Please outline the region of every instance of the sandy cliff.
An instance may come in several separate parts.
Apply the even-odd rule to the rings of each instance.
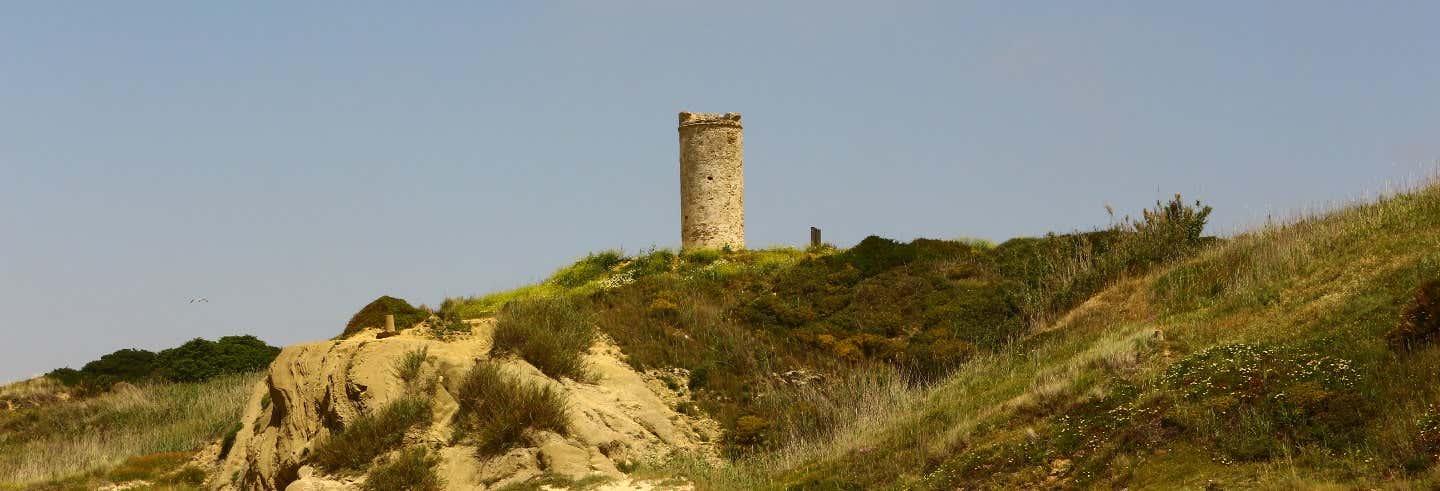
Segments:
[[[718,426],[710,421],[677,414],[673,405],[688,396],[628,366],[613,343],[598,341],[584,357],[595,376],[588,382],[549,378],[525,361],[512,358],[498,359],[505,371],[530,383],[549,385],[565,395],[571,425],[567,436],[544,431],[528,433],[523,445],[494,458],[479,458],[474,448],[454,441],[451,424],[459,407],[453,397],[464,374],[479,360],[490,359],[491,322],[477,322],[472,335],[448,341],[432,339],[424,326],[378,340],[374,329],[348,339],[296,345],[285,348],[269,369],[268,377],[257,385],[249,401],[233,449],[213,481],[220,489],[342,489],[357,486],[364,478],[358,475],[323,475],[307,464],[307,457],[316,444],[362,414],[381,407],[405,393],[405,385],[394,369],[395,361],[408,352],[425,347],[430,357],[423,369],[428,380],[434,380],[432,424],[404,435],[406,447],[425,445],[441,455],[440,473],[450,489],[487,489],[548,475],[576,480],[598,475],[623,481],[622,469],[643,461],[662,458],[677,449],[707,453],[714,452],[709,443],[719,440]]]

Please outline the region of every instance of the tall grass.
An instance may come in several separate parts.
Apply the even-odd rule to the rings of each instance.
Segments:
[[[363,414],[349,423],[339,432],[317,443],[311,459],[318,467],[330,471],[357,471],[366,467],[377,456],[397,448],[403,443],[406,432],[413,428],[427,424],[431,419],[432,403],[428,397],[411,395],[399,398],[372,413]]]
[[[441,458],[424,447],[417,447],[404,450],[399,455],[372,468],[362,488],[369,491],[438,491],[444,488],[445,481],[437,474],[436,470]]]
[[[1189,255],[1161,256],[1148,271],[1124,269],[1101,285],[1088,285],[1085,277],[1108,267],[1099,258],[1115,249],[1080,250],[1078,255],[1048,257],[1051,292],[1036,291],[1037,297],[1076,292],[1074,300],[1058,303],[1043,328],[992,355],[980,355],[931,389],[919,389],[897,410],[880,414],[862,433],[839,431],[831,438],[793,438],[781,449],[729,464],[680,459],[668,468],[713,489],[843,488],[899,487],[921,489],[1048,486],[1165,487],[1210,480],[1221,486],[1380,486],[1433,485],[1438,474],[1423,439],[1440,391],[1427,382],[1440,367],[1440,351],[1429,346],[1396,351],[1384,338],[1423,281],[1440,277],[1440,188],[1432,187],[1272,223],[1212,246],[1202,243]],[[1342,392],[1390,409],[1369,418],[1333,418],[1334,410],[1284,413],[1292,425],[1330,424],[1325,434],[1347,433],[1361,439],[1340,452],[1292,438],[1258,439],[1237,450],[1213,442],[1212,435],[1236,434],[1238,425],[1274,429],[1275,422],[1247,413],[1231,418],[1185,418],[1184,393],[1159,379],[1167,366],[1188,354],[1233,342],[1270,343],[1336,363],[1353,363],[1356,384]],[[1296,386],[1266,398],[1318,397],[1337,392],[1297,376]],[[1234,370],[1266,370],[1262,363],[1235,359]],[[1174,457],[1154,458],[1153,444],[1168,449]],[[1075,466],[1066,472],[1050,467],[1059,458]],[[1234,455],[1259,456],[1260,461],[1233,463]],[[806,428],[802,421],[780,424],[785,428]],[[1173,426],[1160,425],[1162,413]],[[1093,286],[1099,295],[1082,293]]]
[[[563,434],[567,433],[570,424],[566,412],[566,402],[562,395],[547,385],[538,385],[521,382],[513,376],[504,373],[497,363],[483,361],[476,364],[467,374],[461,383],[456,398],[460,408],[455,420],[457,436],[475,440],[482,456],[496,455],[521,442],[526,432],[533,430],[545,430]]]
[[[582,356],[594,342],[596,334],[593,312],[570,298],[558,297],[514,302],[506,305],[497,321],[493,337],[493,348],[500,352],[509,352],[517,354],[551,377],[568,377],[575,380],[585,380],[589,378]]]
[[[430,359],[428,352],[428,346],[408,351],[402,355],[399,359],[394,362],[392,369],[395,375],[404,383],[407,388],[412,388],[419,379],[425,363]]]
[[[91,398],[47,404],[40,407],[0,413],[0,485],[20,486],[57,479],[115,466],[131,456],[156,453],[193,451],[224,434],[234,422],[240,419],[246,399],[263,373],[223,376],[201,383],[159,383],[135,387],[123,386],[114,391]]]

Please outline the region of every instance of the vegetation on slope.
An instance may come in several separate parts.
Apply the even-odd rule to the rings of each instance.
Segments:
[[[512,303],[505,306],[498,317],[493,336],[493,349],[498,353],[516,353],[552,378],[567,377],[576,380],[586,380],[588,376],[579,356],[589,349],[595,338],[594,322],[589,311],[577,307],[572,299],[560,297]]]
[[[93,481],[106,479],[107,469],[116,468],[117,473],[127,466],[157,469],[156,456],[122,465],[128,459],[160,453],[181,452],[185,455],[221,437],[241,416],[243,405],[261,374],[222,375],[201,383],[148,382],[126,387],[89,398],[57,401],[0,412],[0,488],[21,487],[52,481],[81,488],[93,488]]]
[[[407,431],[428,423],[432,416],[432,403],[428,395],[412,395],[397,399],[375,411],[362,414],[326,439],[317,442],[310,461],[320,468],[332,472],[351,472],[364,471],[377,456],[400,447]]]
[[[997,246],[969,241],[915,240],[907,244],[872,236],[850,249],[724,251],[696,250],[680,254],[660,249],[629,258],[613,252],[593,254],[558,272],[542,284],[484,297],[448,300],[441,306],[441,316],[498,315],[497,346],[517,352],[558,332],[586,332],[590,322],[618,343],[636,368],[685,368],[701,408],[728,428],[727,449],[734,457],[771,449],[796,440],[824,438],[838,419],[835,401],[855,395],[847,385],[853,379],[911,385],[932,383],[973,358],[991,353],[1028,334],[1037,323],[1065,311],[1116,280],[1200,249],[1213,240],[1200,237],[1209,207],[1184,204],[1178,196],[1169,204],[1158,204],[1138,221],[1124,220],[1108,231],[1013,240]],[[583,343],[548,344],[521,355],[555,376],[561,359],[573,372]]]
[[[546,430],[565,435],[569,428],[569,420],[565,413],[566,403],[562,395],[549,386],[538,386],[521,382],[516,377],[505,374],[498,364],[491,362],[479,362],[466,374],[455,397],[459,407],[455,420],[455,435],[457,439],[474,441],[482,457],[497,455],[522,442],[526,432],[533,430]]]
[[[438,491],[444,488],[444,480],[437,474],[436,470],[441,458],[424,447],[414,447],[401,452],[396,456],[372,468],[368,474],[362,488],[369,491]]]
[[[836,437],[815,445],[792,445],[719,466],[679,459],[661,472],[685,474],[712,488],[928,489],[1045,487],[1162,488],[1191,487],[1434,487],[1440,480],[1436,463],[1439,390],[1430,382],[1440,371],[1440,349],[1430,339],[1426,313],[1435,303],[1428,283],[1440,275],[1440,188],[1432,188],[1259,229],[1141,274],[1134,274],[992,354],[981,354],[932,386],[912,388],[895,410],[858,424],[841,424]]]

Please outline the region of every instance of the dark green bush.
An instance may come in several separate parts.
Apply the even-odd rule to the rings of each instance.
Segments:
[[[431,313],[415,307],[402,299],[388,296],[382,296],[368,304],[352,316],[340,338],[346,338],[366,328],[385,326],[385,315],[393,315],[397,331],[407,329],[427,319]]]
[[[893,240],[872,235],[867,237],[853,247],[835,256],[837,260],[850,264],[866,275],[872,275],[891,268],[906,264],[916,259],[917,253],[914,245],[900,243]]]
[[[1169,366],[1161,379],[1178,396],[1177,422],[1200,437],[1213,440],[1233,458],[1249,460],[1262,459],[1277,455],[1287,444],[1291,449],[1304,444],[1316,443],[1333,448],[1342,448],[1358,438],[1372,409],[1359,391],[1363,384],[1360,372],[1347,360],[1291,348],[1242,344],[1216,346],[1190,355]]]
[[[119,380],[130,381],[135,381],[144,379],[154,375],[157,367],[156,362],[157,355],[151,351],[136,349],[122,349],[103,356],[99,359],[88,363],[79,371],[90,377],[103,376],[110,376]]]
[[[497,455],[521,442],[526,431],[545,430],[563,434],[568,432],[569,423],[566,413],[566,403],[563,396],[548,386],[539,386],[521,382],[514,377],[503,373],[498,364],[481,361],[470,370],[462,381],[456,397],[459,408],[456,418],[457,435],[470,437],[475,440],[482,456]]]
[[[47,373],[46,376],[55,380],[68,387],[74,387],[79,385],[85,377],[81,371],[66,367],[53,370]]]
[[[551,377],[569,377],[576,380],[584,380],[588,377],[582,356],[594,342],[595,334],[594,318],[591,311],[576,301],[565,297],[553,297],[511,302],[502,309],[495,328],[493,345],[496,352],[510,352],[520,356]]]
[[[369,465],[375,457],[400,447],[407,430],[430,423],[432,416],[431,402],[428,397],[407,396],[397,399],[375,412],[361,415],[342,429],[316,444],[310,460],[318,467],[331,472],[360,470]]]
[[[422,447],[414,447],[403,451],[397,456],[371,469],[362,488],[372,491],[437,491],[444,488],[444,480],[437,474],[436,469],[440,462],[439,456]]]
[[[1440,334],[1440,280],[1430,280],[1420,285],[1409,304],[1403,310],[1398,324],[1387,333],[1386,338],[1391,346],[1400,349],[1413,349],[1433,342]]]
[[[178,347],[161,351],[156,358],[156,365],[160,374],[167,380],[181,382],[196,382],[206,380],[222,374],[252,372],[266,368],[279,352],[278,348],[267,345],[255,336],[225,336],[213,342],[198,337]]]
[[[215,342],[197,338],[177,347],[164,350],[157,354],[149,351],[136,349],[123,349],[103,356],[99,359],[88,363],[80,370],[65,368],[53,370],[46,375],[67,386],[80,389],[82,395],[106,391],[116,382],[134,383],[157,379],[179,382],[200,382],[223,374],[252,372],[265,369],[278,354],[280,349],[266,344],[254,336],[224,336]]]

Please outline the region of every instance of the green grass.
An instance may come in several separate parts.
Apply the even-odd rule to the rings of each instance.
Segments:
[[[224,375],[202,383],[156,383],[122,388],[90,398],[54,402],[14,411],[0,411],[0,488],[25,486],[50,481],[59,481],[115,467],[130,457],[171,452],[192,452],[224,435],[240,417],[244,403],[263,374]]]
[[[490,317],[497,313],[503,306],[513,301],[552,297],[564,293],[566,289],[550,283],[542,283],[520,287],[515,289],[467,298],[450,298],[442,302],[440,309],[441,313],[455,316],[462,319],[473,319]]]
[[[1164,257],[1149,271],[1128,270],[1094,286],[1087,281],[1054,283],[1048,305],[1080,305],[1042,316],[1032,332],[990,354],[981,352],[932,386],[897,387],[909,402],[870,416],[865,425],[844,424],[859,416],[844,416],[832,438],[786,445],[724,463],[678,458],[647,473],[685,475],[706,489],[916,489],[1074,487],[1089,488],[1231,488],[1429,488],[1437,485],[1436,448],[1440,391],[1431,381],[1440,370],[1440,346],[1398,346],[1387,338],[1424,283],[1440,277],[1440,188],[1429,188],[1260,228],[1222,243],[1201,243],[1193,253]],[[1034,270],[1055,272],[1074,267],[1052,262]],[[1099,295],[1076,294],[1094,287]]]
[[[567,377],[584,382],[589,377],[582,355],[588,351],[596,336],[593,312],[570,298],[559,297],[518,301],[507,304],[497,319],[493,337],[493,348],[496,352],[517,354],[551,377]]]
[[[561,394],[550,387],[525,383],[511,375],[505,374],[497,363],[481,361],[470,370],[461,382],[456,398],[460,408],[455,420],[455,433],[458,438],[475,442],[482,456],[497,455],[522,442],[528,431],[542,430],[563,434],[568,433],[569,421],[566,415],[566,402]]]
[[[317,467],[332,472],[354,472],[364,470],[377,456],[400,447],[406,434],[410,429],[423,426],[429,423],[432,417],[431,400],[426,396],[407,396],[395,400],[376,411],[360,415],[338,432],[318,442],[310,458]]]

